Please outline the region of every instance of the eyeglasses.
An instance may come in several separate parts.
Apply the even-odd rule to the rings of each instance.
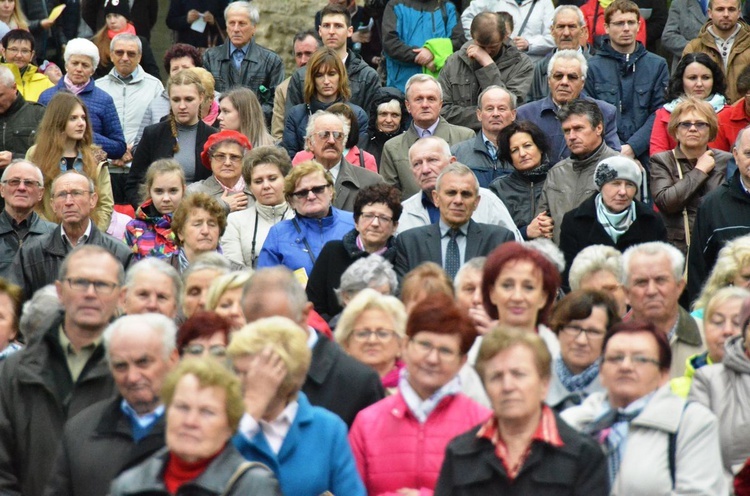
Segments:
[[[118,57],[122,57],[127,54],[128,58],[134,58],[138,56],[138,52],[134,51],[128,51],[120,49],[116,50],[115,49],[112,53]]]
[[[210,355],[216,357],[222,358],[226,356],[227,351],[225,345],[212,345],[207,347],[203,345],[199,344],[189,344],[183,348],[183,354],[187,355],[198,356],[202,355],[206,349]]]
[[[109,282],[92,280],[84,278],[67,278],[66,280],[72,290],[80,292],[88,292],[89,287],[93,286],[95,293],[99,295],[111,295],[118,286],[118,284]]]
[[[551,75],[551,78],[556,81],[562,81],[566,76],[568,80],[573,82],[577,81],[582,78],[581,77],[580,75],[573,73],[569,74],[561,73],[555,73]]]
[[[391,340],[394,336],[395,332],[389,329],[377,328],[379,329],[365,329],[355,330],[352,332],[352,336],[356,341],[363,342],[369,341],[373,335],[378,341],[387,342]]]
[[[576,338],[582,333],[590,340],[596,340],[603,339],[605,332],[601,330],[592,328],[583,328],[577,325],[569,324],[565,326],[560,330],[571,337]]]
[[[626,26],[631,28],[635,28],[638,24],[639,21],[636,21],[630,20],[628,21],[620,21],[610,22],[609,25],[612,26],[619,28],[622,28]]]
[[[458,357],[461,353],[446,347],[438,347],[427,341],[417,340],[411,340],[419,354],[425,357],[431,354],[433,350],[437,350],[437,354],[441,361],[451,361]]]
[[[308,197],[311,192],[317,197],[321,195],[326,189],[329,185],[325,185],[317,186],[307,189],[300,190],[292,193],[293,197],[300,199],[304,199]]]
[[[20,54],[25,56],[29,56],[33,51],[29,49],[25,48],[10,47],[6,49],[6,52],[10,54]]]
[[[54,197],[55,199],[64,200],[70,195],[75,199],[79,199],[90,192],[84,190],[74,189],[76,190],[65,191],[61,191],[55,194]]]
[[[335,141],[339,141],[343,140],[344,136],[344,132],[334,131],[320,131],[314,134],[321,140],[328,141],[332,136]]]
[[[362,213],[359,217],[367,223],[371,223],[376,219],[382,224],[388,224],[393,220],[392,217],[370,213]]]
[[[211,158],[221,163],[225,163],[229,158],[229,162],[235,164],[239,163],[242,160],[243,156],[233,154],[215,153]]]
[[[13,178],[11,179],[2,181],[2,183],[11,187],[16,188],[23,184],[25,188],[40,187],[43,185],[38,181],[23,179]]]
[[[629,355],[619,354],[617,355],[604,356],[603,360],[605,363],[618,366],[624,364],[625,360],[629,358],[631,362],[634,366],[641,367],[650,364],[656,365],[657,367],[661,365],[660,361],[656,359],[641,355]]]
[[[700,121],[693,122],[689,121],[683,121],[678,123],[678,126],[684,130],[688,130],[694,126],[698,131],[702,131],[708,128],[709,126],[708,122]]]

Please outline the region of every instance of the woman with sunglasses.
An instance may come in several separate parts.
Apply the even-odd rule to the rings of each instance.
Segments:
[[[732,157],[730,153],[708,147],[708,144],[716,138],[718,127],[718,121],[713,108],[709,102],[693,97],[688,97],[675,106],[669,119],[668,132],[677,144],[673,149],[653,155],[650,160],[650,186],[652,197],[661,214],[667,229],[667,241],[686,253],[697,211],[703,197],[721,184],[725,178],[727,164]]]
[[[285,180],[284,191],[287,201],[295,211],[297,217],[277,223],[271,228],[261,250],[257,265],[258,268],[283,265],[295,272],[300,280],[306,282],[323,247],[328,241],[341,239],[355,227],[352,213],[340,210],[332,206],[334,195],[334,182],[332,176],[318,162],[308,161],[295,166]]]

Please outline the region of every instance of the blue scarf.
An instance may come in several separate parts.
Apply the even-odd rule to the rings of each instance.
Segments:
[[[574,375],[564,363],[562,357],[557,357],[553,362],[557,376],[568,392],[577,392],[582,391],[592,383],[599,374],[599,360],[594,361],[589,367],[579,374]]]

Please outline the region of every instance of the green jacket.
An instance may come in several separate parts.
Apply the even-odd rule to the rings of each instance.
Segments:
[[[708,352],[704,352],[699,354],[695,354],[689,357],[686,361],[685,374],[681,377],[677,377],[670,380],[670,387],[673,393],[683,398],[687,398],[691,387],[694,374],[696,370],[706,365],[711,365],[714,363],[708,355]]]

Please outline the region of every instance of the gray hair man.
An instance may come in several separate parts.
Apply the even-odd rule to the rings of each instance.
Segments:
[[[183,284],[180,274],[170,265],[162,260],[155,258],[146,258],[131,266],[127,271],[120,304],[123,313],[130,315],[149,313],[159,313],[173,320],[177,315],[179,310],[182,306],[182,296]]]
[[[166,376],[179,360],[176,344],[177,329],[173,321],[161,314],[148,314],[123,316],[109,325],[102,336],[110,370],[119,394],[111,399],[100,402],[86,409],[66,424],[53,474],[48,484],[47,495],[87,496],[97,494],[106,494],[112,481],[123,469],[131,466],[163,447],[165,431],[164,407],[159,393]]]
[[[0,144],[0,168],[5,167],[10,164],[13,159],[23,159],[27,151],[34,143],[37,128],[44,114],[44,106],[26,100],[17,89],[17,84],[12,71],[7,67],[0,65],[0,125],[4,130],[2,142]]]

